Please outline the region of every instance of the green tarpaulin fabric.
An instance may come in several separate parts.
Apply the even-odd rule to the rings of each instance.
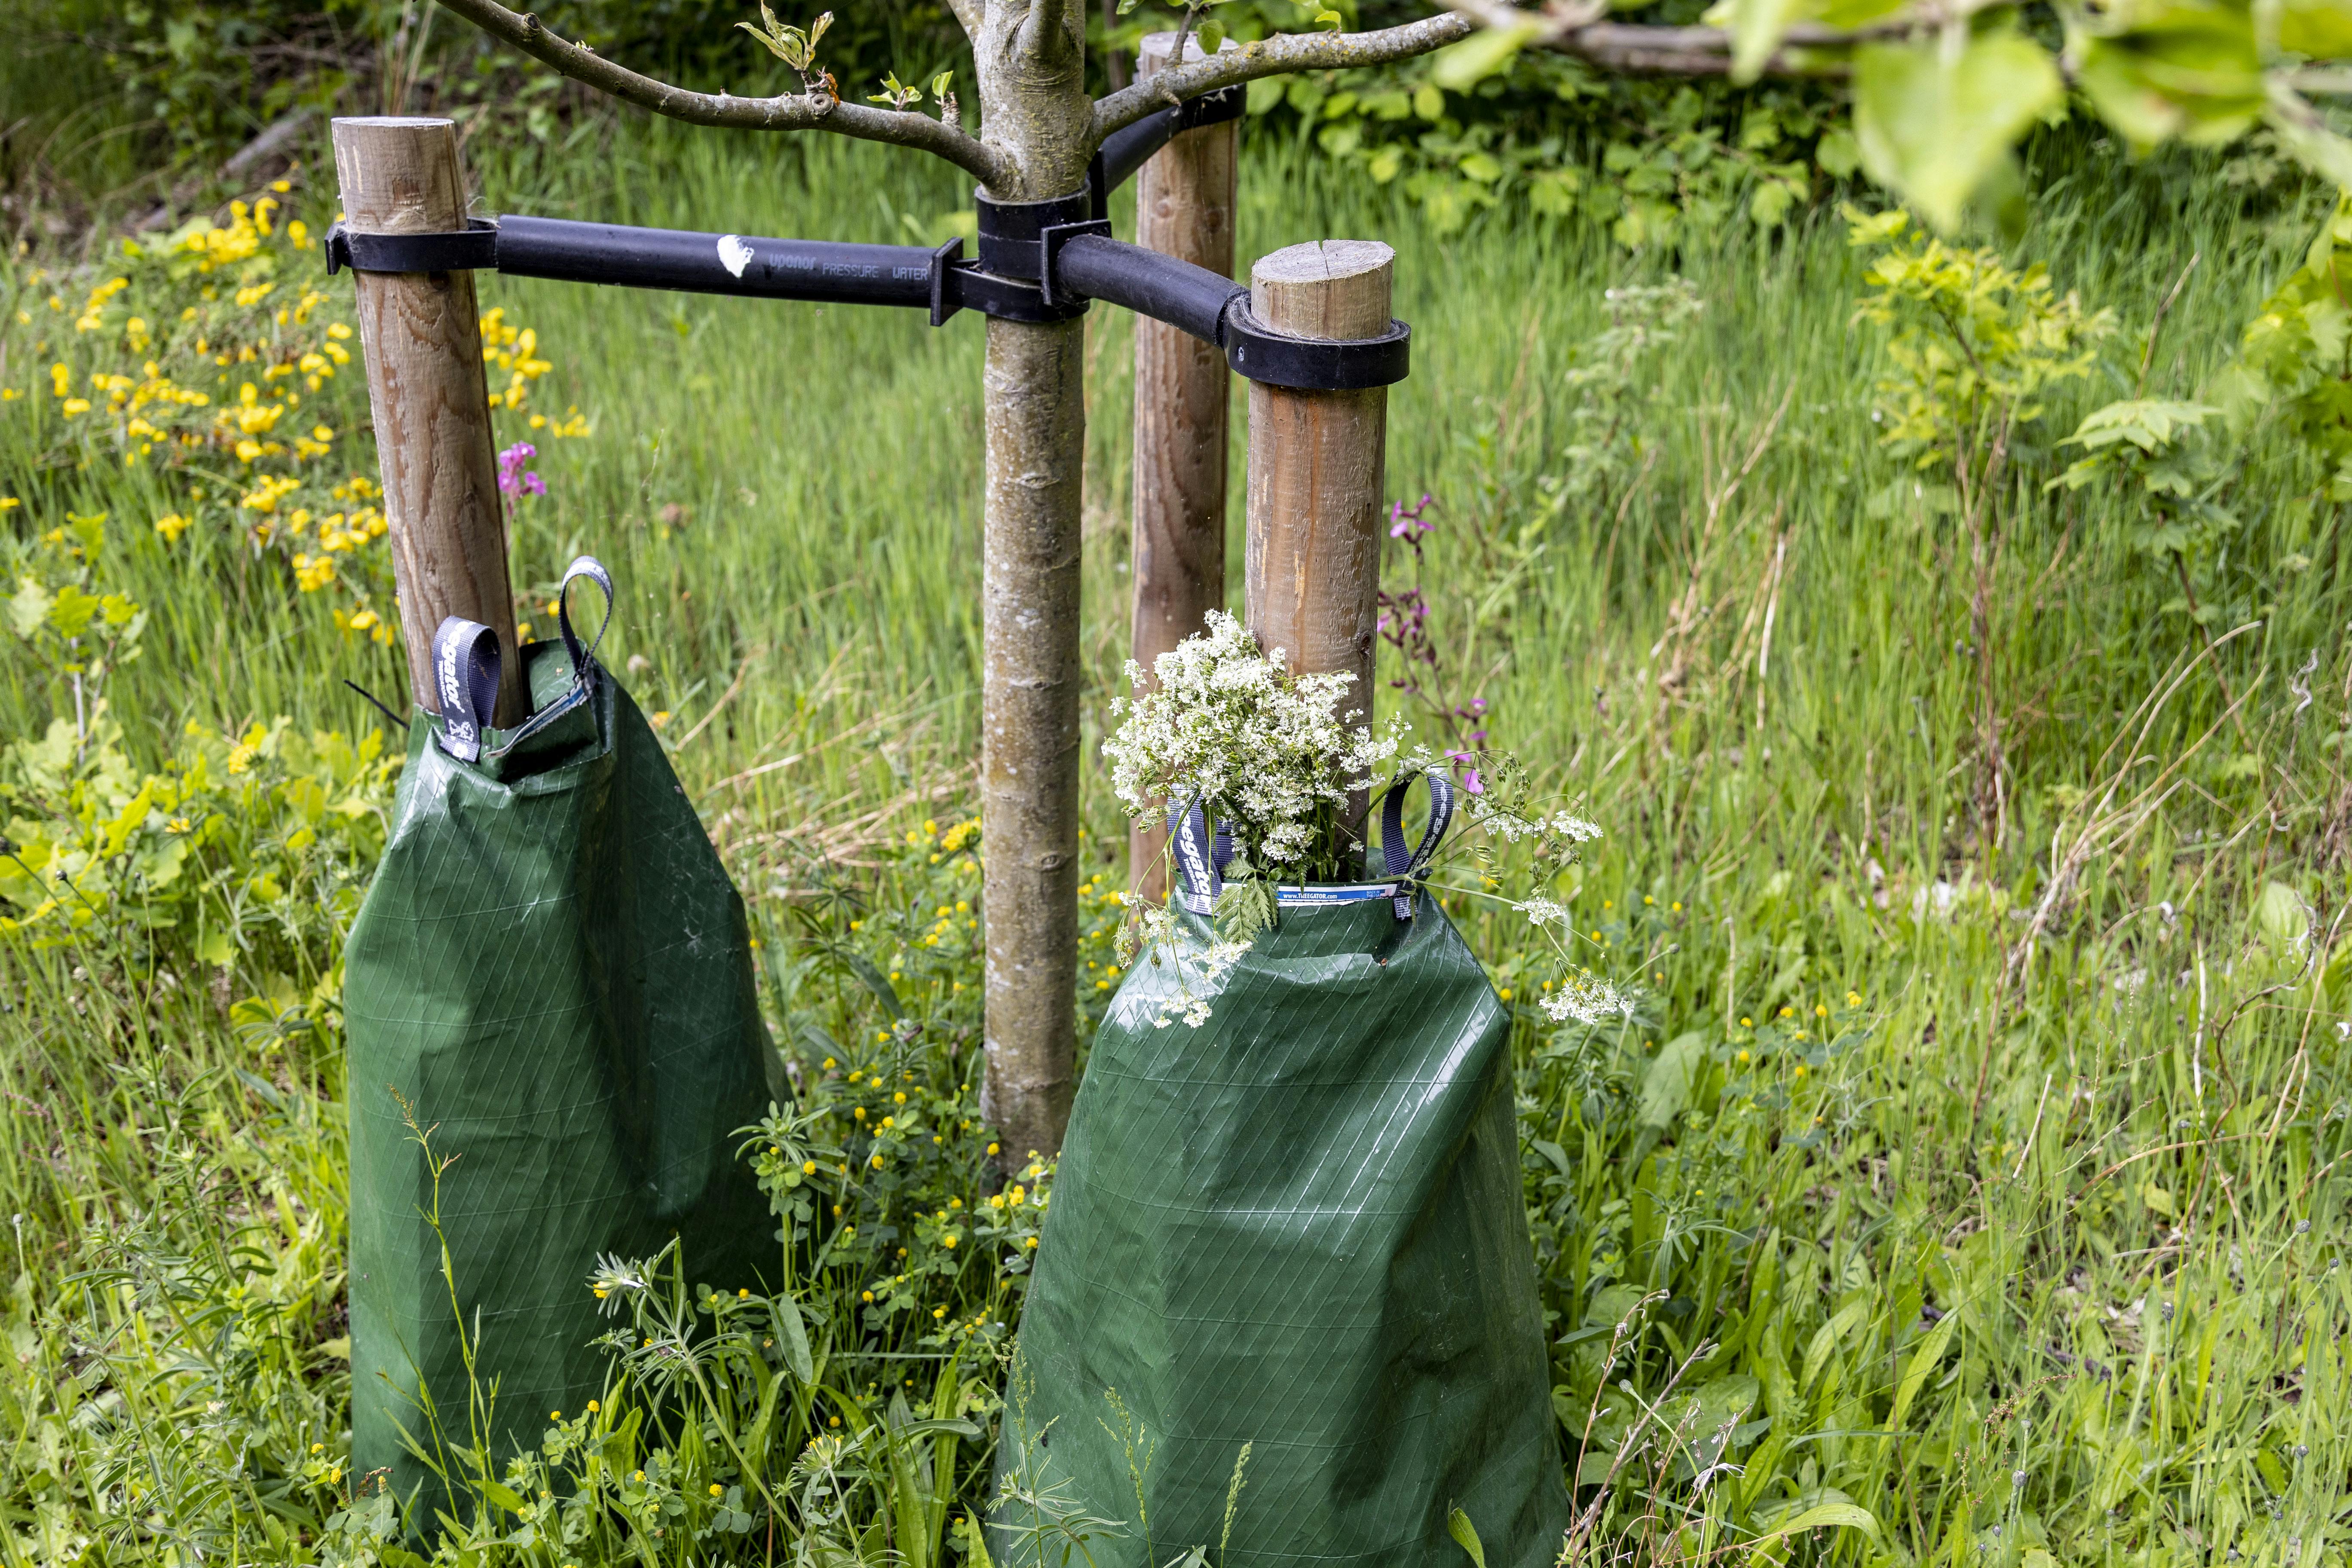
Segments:
[[[1025,1306],[999,1472],[1018,1465],[1026,1435],[1033,1473],[1096,1516],[1123,1521],[1123,1535],[1087,1542],[1096,1568],[1156,1568],[1194,1545],[1217,1550],[1239,1451],[1251,1445],[1226,1562],[1253,1568],[1468,1568],[1446,1525],[1457,1505],[1471,1518],[1492,1568],[1544,1568],[1558,1554],[1568,1514],[1529,1232],[1524,1215],[1506,1013],[1471,952],[1429,894],[1419,892],[1402,921],[1387,897],[1289,909],[1238,964],[1205,988],[1192,963],[1138,961],[1096,1037],[1066,1140]],[[1181,986],[1212,1005],[1204,1024],[1157,1023]],[[997,1512],[992,1547],[1018,1561],[1022,1509]],[[1213,935],[1198,913],[1178,913],[1185,952],[1196,957]],[[1121,1409],[1143,1442],[1127,1442]]]
[[[609,1329],[585,1283],[600,1254],[645,1258],[680,1236],[690,1279],[720,1286],[754,1285],[774,1258],[772,1218],[747,1168],[733,1157],[737,1131],[763,1113],[772,1052],[758,1008],[744,909],[653,733],[627,695],[590,657],[586,699],[499,755],[500,732],[487,731],[484,759],[460,763],[443,745],[443,721],[420,713],[412,732],[387,848],[346,947],[345,1005],[350,1068],[353,1473],[388,1469],[402,1497],[431,1479],[400,1434],[436,1452],[469,1441],[464,1340],[478,1325],[476,1381],[496,1391],[491,1463],[540,1442],[550,1411],[575,1412],[602,1389],[606,1359],[590,1342]],[[523,650],[536,713],[548,714],[573,689],[572,656],[558,643]],[[434,1183],[402,1109],[404,1100],[448,1166],[439,1194],[440,1237],[428,1223]],[[446,1236],[455,1289],[441,1275],[441,1237]],[[422,1494],[427,1510],[443,1503],[436,1483]]]

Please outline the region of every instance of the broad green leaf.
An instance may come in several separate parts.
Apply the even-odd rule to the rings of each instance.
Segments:
[[[1423,121],[1433,123],[1443,117],[1444,105],[1444,93],[1435,85],[1425,83],[1414,94],[1413,106],[1416,115]]]
[[[1204,55],[1214,55],[1221,49],[1224,37],[1224,28],[1223,24],[1213,21],[1204,21],[1197,27],[1196,36]]]
[[[2352,4],[2345,0],[2284,0],[2278,9],[2278,47],[2316,58],[2338,58],[2352,57]]]
[[[2256,900],[2255,913],[2257,923],[2265,934],[2279,942],[2291,942],[2307,936],[2310,927],[2309,915],[2303,900],[2292,886],[2273,879],[2265,883]]]
[[[1819,167],[1834,177],[1842,179],[1850,176],[1861,164],[1861,154],[1858,143],[1850,130],[1839,126],[1822,136],[1815,147],[1814,159]]]
[[[2125,443],[2152,456],[2169,448],[2181,436],[2200,428],[2207,419],[2219,416],[2221,409],[2200,403],[2147,399],[2119,401],[2093,411],[2061,445],[2078,445],[2094,453]]]
[[[82,635],[103,607],[101,599],[69,583],[59,587],[48,612],[48,624],[60,637],[70,639]]]
[[[1955,58],[1947,58],[1940,43],[1869,45],[1856,50],[1854,64],[1854,128],[1864,167],[1874,178],[1903,194],[1940,230],[1957,229],[1970,196],[2008,154],[2011,145],[2033,121],[2063,100],[2063,81],[2046,52],[2033,41],[2015,34],[1996,34],[1970,40]]]
[[[1444,89],[1461,93],[1507,67],[1538,29],[1531,23],[1484,29],[1437,52],[1433,58],[1432,79]]]
[[[1936,1370],[1957,1331],[1960,1315],[1958,1307],[1949,1311],[1924,1337],[1909,1359],[1891,1408],[1888,1424],[1892,1428],[1901,1429],[1910,1407],[1928,1376]]]
[[[772,1298],[772,1313],[785,1350],[785,1360],[795,1376],[803,1385],[814,1384],[815,1377],[812,1353],[802,1314],[796,1303],[787,1295],[780,1293]]]
[[[2252,125],[2264,108],[2264,87],[2251,13],[2242,6],[2182,1],[2132,9],[2123,32],[2089,38],[2084,46],[2075,82],[2103,119],[2140,151],[2173,139],[2211,146],[2234,140]]]
[[[1790,25],[1801,16],[1804,0],[1729,0],[1725,19],[1732,37],[1731,79],[1742,85],[1753,82],[1783,38]]]
[[[20,580],[19,591],[8,601],[11,625],[18,637],[30,639],[47,619],[54,600],[47,589],[37,578],[26,576]]]
[[[980,1510],[972,1508],[959,1517],[958,1522],[963,1537],[968,1568],[994,1568],[986,1543],[984,1531],[979,1521]]]
[[[1695,1031],[1670,1039],[1649,1065],[1643,1078],[1637,1118],[1641,1125],[1664,1131],[1690,1103],[1695,1070],[1705,1055],[1705,1037]]]
[[[906,1016],[903,1005],[887,978],[867,959],[857,953],[845,951],[843,956],[847,965],[860,982],[881,1004],[894,1020],[901,1020]]]
[[[1819,1503],[1762,1535],[1740,1543],[1743,1547],[1752,1549],[1772,1540],[1822,1528],[1853,1528],[1860,1530],[1874,1540],[1877,1538],[1879,1528],[1875,1518],[1868,1510],[1851,1502]]]
[[[1448,1520],[1448,1532],[1471,1559],[1477,1568],[1486,1568],[1486,1557],[1481,1541],[1472,1522],[1465,1510],[1456,1506],[1450,1513]]]
[[[2311,105],[2294,95],[2282,91],[2272,95],[2264,121],[2296,161],[2323,178],[2340,186],[2352,189],[2352,142],[2330,131]],[[2330,237],[2324,233],[2314,247],[2315,251],[2327,244]]]
[[[1871,1304],[1869,1297],[1863,1297],[1850,1303],[1836,1313],[1817,1331],[1808,1344],[1799,1381],[1801,1390],[1811,1384],[1838,1342],[1868,1316]]]

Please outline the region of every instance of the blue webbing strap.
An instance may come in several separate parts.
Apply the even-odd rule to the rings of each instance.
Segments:
[[[1397,884],[1394,894],[1394,911],[1400,920],[1411,918],[1413,897],[1421,884],[1421,879],[1446,831],[1454,806],[1455,792],[1452,779],[1441,772],[1402,777],[1384,793],[1381,807],[1381,847],[1385,868]],[[1430,795],[1429,817],[1420,843],[1408,850],[1402,818],[1406,797],[1416,775],[1426,780]]]
[[[480,759],[482,732],[491,722],[500,686],[501,654],[496,634],[487,626],[454,616],[445,618],[434,637],[433,661],[444,724],[439,742],[456,760],[471,763]]]
[[[1199,801],[1171,807],[1167,820],[1178,870],[1185,884],[1185,906],[1199,913],[1211,913],[1223,890],[1222,869],[1232,860],[1234,852],[1230,832],[1221,827],[1211,839],[1203,805]]]
[[[1375,883],[1277,888],[1276,901],[1283,906],[1315,907],[1381,898],[1391,899],[1397,919],[1411,919],[1413,893],[1450,821],[1455,797],[1452,781],[1441,773],[1426,774],[1431,791],[1431,820],[1419,846],[1406,849],[1402,821],[1403,797],[1412,779],[1402,780],[1386,794],[1383,803],[1383,853],[1390,880]],[[1212,838],[1203,807],[1198,801],[1171,807],[1167,818],[1174,860],[1182,883],[1178,900],[1194,913],[1210,914],[1223,890],[1223,870],[1234,856],[1230,833],[1221,827]]]
[[[434,638],[434,665],[444,724],[438,741],[448,753],[460,762],[476,763],[486,755],[482,736],[490,725],[499,689],[502,657],[495,633],[487,626],[454,616],[445,618]],[[572,663],[573,682],[563,694],[514,729],[487,755],[500,756],[587,700],[595,667],[593,656],[612,619],[614,594],[609,573],[593,557],[582,555],[567,570],[556,601],[560,630]],[[593,639],[583,647],[572,626],[568,605],[568,588],[584,577],[604,594],[604,615]]]

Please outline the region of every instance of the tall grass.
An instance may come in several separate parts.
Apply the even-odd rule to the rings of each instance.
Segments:
[[[2126,536],[2122,491],[2043,492],[2082,409],[2128,394],[2163,298],[2197,258],[2149,353],[2149,395],[2193,396],[2305,239],[2316,205],[2257,205],[2185,163],[2134,168],[2059,137],[2042,148],[2032,224],[2014,247],[2120,320],[2115,363],[2021,434],[1990,621],[2011,804],[1997,820],[1981,804],[1965,543],[1873,430],[1875,331],[1853,320],[1862,268],[1834,213],[1667,257],[1629,257],[1586,231],[1492,221],[1444,243],[1417,233],[1403,205],[1261,148],[1245,167],[1241,252],[1341,234],[1391,242],[1415,373],[1391,398],[1390,489],[1437,498],[1426,555],[1445,704],[1484,698],[1493,739],[1549,771],[1611,834],[1559,886],[1600,966],[1644,990],[1623,1030],[1559,1030],[1541,1020],[1515,916],[1458,889],[1453,908],[1517,1005],[1528,1202],[1555,1335],[1554,1399],[1579,1490],[1582,1557],[1972,1563],[2343,1562],[2352,1467],[2343,1356],[2347,992],[2344,929],[2352,604],[2340,519],[2284,431],[2263,428],[2224,579],[2251,627],[2210,654]],[[887,846],[957,799],[976,733],[979,331],[899,315],[484,279],[484,301],[534,322],[594,436],[541,452],[551,493],[517,518],[515,576],[540,607],[574,552],[593,551],[622,587],[607,656],[664,731],[769,944],[778,1037],[814,1072],[813,1038],[871,1038],[880,1003],[821,962],[835,947],[892,952],[811,890],[861,887],[877,909],[931,897]],[[12,1560],[134,1559],[174,1538],[89,1468],[91,1433],[185,1418],[172,1376],[269,1379],[301,1444],[337,1442],[341,1060],[331,1026],[291,1029],[255,964],[135,984],[95,952],[10,950],[0,1065],[18,1130],[0,1161],[16,1234],[0,1498]],[[168,547],[142,527],[161,500],[141,472],[36,466],[22,403],[0,408],[0,483],[28,535],[74,511],[114,514],[127,592],[152,608],[144,655],[110,689],[131,747],[152,766],[187,722],[373,728],[342,678],[393,694],[404,669],[226,534]],[[970,201],[950,177],[829,140],[794,144],[660,127],[590,127],[555,156],[482,159],[487,208],[756,233],[906,240]],[[206,1225],[268,1258],[270,1317],[240,1330],[261,1372],[119,1371],[156,1313],[94,1247],[152,1234],[141,1268],[188,1279]],[[1090,318],[1086,639],[1096,735],[1124,657],[1129,319],[1101,307]],[[1606,291],[1686,277],[1704,307],[1670,344],[1609,372],[1596,337],[1632,307]],[[22,660],[0,692],[0,726],[36,735],[68,699]],[[1124,834],[1090,779],[1089,868],[1116,881]],[[0,322],[7,384],[31,386],[29,329]],[[950,1089],[970,1073],[969,1040],[950,1033],[929,1071]]]

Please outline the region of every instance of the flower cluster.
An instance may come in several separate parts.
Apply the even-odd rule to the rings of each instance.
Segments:
[[[1133,816],[1154,816],[1166,801],[1197,801],[1231,835],[1240,858],[1306,875],[1342,874],[1315,818],[1343,811],[1350,791],[1370,788],[1373,770],[1397,754],[1398,728],[1378,737],[1369,726],[1349,726],[1360,713],[1339,710],[1354,678],[1349,674],[1290,675],[1281,648],[1267,654],[1233,616],[1213,610],[1206,633],[1188,638],[1155,661],[1156,690],[1132,660],[1127,669],[1137,695],[1112,705],[1124,722],[1104,746],[1116,793]]]
[[[278,556],[299,594],[335,590],[337,626],[389,644],[394,619],[372,607],[390,598],[390,560],[377,543],[388,531],[373,483],[352,469],[368,459],[364,449],[342,455],[342,434],[363,418],[354,377],[337,377],[358,359],[356,335],[327,286],[313,286],[309,228],[282,212],[288,180],[256,200],[231,203],[226,223],[199,216],[160,240],[127,240],[73,288],[79,306],[69,305],[64,277],[26,273],[34,295],[0,329],[0,365],[27,362],[42,367],[31,388],[0,385],[0,404],[32,395],[40,438],[54,442],[48,467],[77,467],[100,460],[152,470],[159,481],[153,531],[173,546],[216,530]],[[555,418],[530,407],[531,387],[553,368],[533,331],[493,308],[480,321],[486,374],[496,380],[491,404],[545,439],[587,435],[576,407]],[[508,493],[544,493],[538,475],[501,465]],[[44,287],[48,319],[37,313]]]

